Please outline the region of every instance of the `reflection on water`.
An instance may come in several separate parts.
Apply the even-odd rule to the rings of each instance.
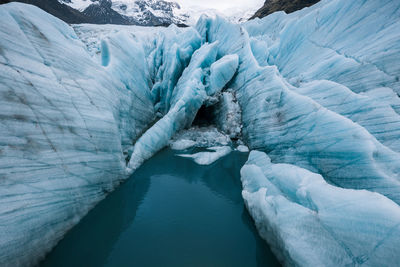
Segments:
[[[247,154],[235,152],[209,166],[199,166],[188,159],[175,156],[173,151],[166,149],[159,153],[139,168],[129,180],[95,207],[77,226],[73,228],[40,265],[45,266],[280,266],[266,244],[258,235],[251,219],[244,206],[241,196],[240,168],[247,158]]]

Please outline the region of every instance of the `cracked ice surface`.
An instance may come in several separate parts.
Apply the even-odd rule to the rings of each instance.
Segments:
[[[392,266],[398,263],[400,249],[399,245],[400,227],[400,207],[394,202],[379,194],[363,190],[343,189],[326,183],[322,176],[296,166],[287,164],[273,164],[264,152],[252,151],[247,162],[241,171],[243,190],[242,194],[246,205],[255,220],[258,229],[262,237],[269,241],[275,254],[288,266],[352,266],[356,265],[373,266]]]
[[[108,68],[103,68],[91,58],[71,27],[57,19],[32,6],[13,3],[0,7],[1,28],[0,33],[0,117],[0,175],[1,179],[0,194],[0,265],[12,266],[32,264],[54,245],[72,225],[76,224],[83,215],[126,177],[124,154],[154,117],[153,103],[149,86],[150,77],[145,68],[137,69],[128,63],[133,56],[140,65],[146,61],[142,46],[122,33],[108,47],[110,62]],[[127,57],[118,56],[121,41],[131,48]]]
[[[197,28],[201,35],[210,42],[218,41],[218,54],[238,54],[240,58],[240,65],[234,81],[230,85],[236,92],[237,98],[242,109],[243,135],[251,149],[260,149],[266,151],[274,161],[295,164],[322,174],[330,182],[346,188],[365,189],[381,193],[398,203],[400,202],[400,158],[398,153],[381,143],[366,128],[328,107],[323,106],[311,98],[303,95],[282,76],[276,66],[259,66],[253,53],[249,36],[245,30],[239,26],[227,23],[220,19],[212,20],[204,17],[197,23]],[[397,130],[396,125],[391,123],[385,126],[385,131]],[[322,2],[320,8],[330,8],[330,3]],[[338,66],[328,71],[342,72],[342,68]],[[400,121],[399,115],[391,113],[395,121]],[[308,10],[316,13],[316,8]],[[321,69],[321,73],[325,73],[326,69]],[[386,107],[387,111],[391,109],[390,105]],[[364,118],[371,115],[363,114]],[[372,38],[375,33],[371,33]]]

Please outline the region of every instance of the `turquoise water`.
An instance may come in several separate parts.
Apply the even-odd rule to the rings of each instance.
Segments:
[[[280,266],[264,241],[258,236],[252,220],[245,208],[241,195],[240,168],[247,159],[247,153],[234,152],[210,166],[200,166],[187,159],[175,156],[176,152],[165,149],[141,166],[130,179],[96,206],[77,226],[73,228],[45,259],[40,266],[191,266]]]

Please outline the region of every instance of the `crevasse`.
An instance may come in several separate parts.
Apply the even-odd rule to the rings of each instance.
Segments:
[[[315,5],[289,15],[280,12],[239,25],[230,23],[220,18],[201,17],[196,26],[184,29],[173,26],[161,29],[119,26],[68,25],[33,6],[15,3],[0,5],[0,102],[0,234],[0,265],[9,266],[35,264],[92,207],[126,178],[143,162],[165,146],[180,130],[190,127],[201,106],[215,105],[217,125],[233,138],[241,137],[253,152],[242,170],[243,197],[259,231],[285,265],[306,266],[369,265],[392,266],[399,262],[400,190],[400,103],[398,95],[400,91],[400,2],[393,0],[378,1],[372,0],[324,0]]]

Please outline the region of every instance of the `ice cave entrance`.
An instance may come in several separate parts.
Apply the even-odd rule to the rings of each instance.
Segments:
[[[192,126],[196,126],[203,127],[212,125],[216,123],[214,116],[214,109],[215,109],[214,105],[210,106],[202,105],[200,109],[198,111],[195,118],[192,123]]]
[[[141,166],[130,179],[96,206],[78,225],[74,227],[46,258],[40,266],[247,266],[280,266],[267,245],[258,235],[255,226],[244,205],[241,195],[240,168],[247,159],[247,153],[233,152],[209,166],[200,166],[189,159],[176,156],[176,151],[164,149]]]

